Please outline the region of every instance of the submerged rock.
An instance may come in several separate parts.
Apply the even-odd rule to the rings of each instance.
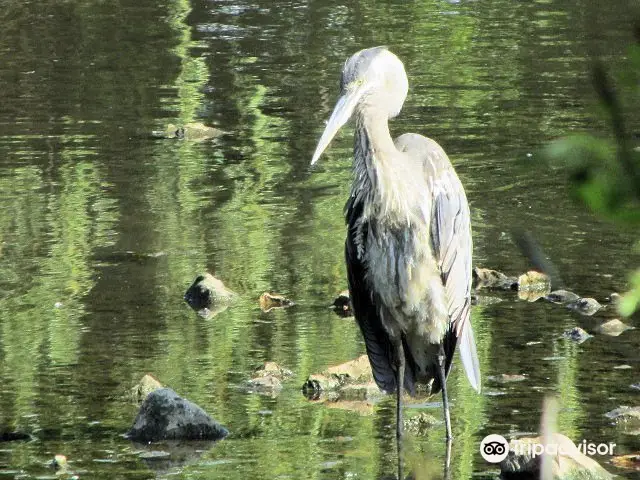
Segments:
[[[203,455],[214,447],[216,442],[208,440],[166,440],[159,443],[146,443],[134,442],[136,449],[133,453],[152,471],[156,472],[157,476],[153,478],[167,478],[167,472],[170,470],[176,471],[185,467],[201,461]]]
[[[292,371],[281,366],[275,362],[270,361],[265,363],[255,371],[257,376],[263,377],[266,376],[274,376],[282,380],[289,377],[294,376]]]
[[[608,480],[614,477],[594,460],[582,453],[574,443],[564,435],[555,433],[546,448],[552,460],[552,474],[554,480],[582,479],[587,480]],[[521,479],[538,478],[540,474],[542,455],[538,453],[540,448],[544,448],[544,440],[542,436],[533,438],[521,438],[510,442],[508,455],[500,464],[501,471],[504,478],[515,479]]]
[[[499,374],[501,375],[487,376],[488,380],[498,383],[511,383],[518,382],[526,380],[526,376],[519,374]]]
[[[582,343],[588,339],[592,337],[592,335],[588,334],[585,330],[579,327],[573,327],[572,329],[568,330],[563,333],[563,337],[569,339],[578,343]]]
[[[274,362],[267,362],[256,370],[254,377],[247,381],[247,391],[271,396],[276,396],[282,388],[282,382],[293,375],[293,372],[280,366]]]
[[[161,388],[150,393],[145,399],[131,428],[127,433],[127,437],[134,441],[147,442],[153,442],[163,440],[220,440],[228,434],[228,430],[212,419],[197,405],[179,396],[172,390],[168,388]]]
[[[148,373],[142,377],[136,386],[135,386],[129,391],[131,398],[134,402],[139,403],[143,401],[149,394],[155,390],[162,388],[162,385],[158,379],[149,373]]]
[[[362,355],[356,359],[330,368],[319,374],[310,375],[303,386],[303,392],[307,398],[317,400],[322,393],[343,391],[359,397],[362,390],[366,393],[370,384],[375,385],[369,361],[367,355]],[[358,384],[358,389],[346,389],[347,385],[353,385]]]
[[[595,331],[602,334],[610,336],[618,336],[624,332],[634,328],[622,322],[618,319],[612,319],[602,324],[595,328]]]
[[[484,306],[493,305],[499,303],[503,301],[501,298],[493,296],[481,295],[476,294],[472,293],[471,296],[471,305],[475,306],[477,305]]]
[[[558,290],[550,292],[547,296],[543,297],[550,302],[560,304],[564,304],[578,300],[581,297],[573,292],[565,290]]]
[[[590,316],[594,314],[603,307],[602,305],[593,298],[580,298],[572,302],[566,304],[565,306],[570,309],[579,313],[586,316]]]
[[[178,139],[196,141],[202,141],[218,137],[224,134],[224,132],[216,128],[207,126],[202,123],[196,122],[191,122],[182,125],[168,124],[165,130],[156,130],[152,131],[151,136],[157,139]]]
[[[621,296],[619,293],[615,292],[613,292],[607,297],[606,301],[613,304],[617,306],[620,302]]]
[[[613,420],[618,424],[631,422],[640,424],[640,407],[619,406],[620,407],[606,413],[605,414],[606,417]]]
[[[640,454],[631,454],[618,456],[612,458],[612,464],[619,468],[629,470],[640,471]]]
[[[422,436],[426,435],[433,427],[441,425],[444,422],[431,415],[422,411],[421,413],[404,420],[404,428],[415,435]]]
[[[31,440],[32,437],[28,434],[23,432],[19,432],[11,431],[11,432],[0,430],[0,442],[19,441],[26,441]]]
[[[613,420],[617,425],[620,428],[627,434],[632,435],[640,435],[640,407],[634,407],[622,406],[605,414],[605,416]]]
[[[282,295],[265,292],[260,296],[259,301],[261,310],[265,312],[265,313],[270,311],[275,308],[284,308],[289,307],[295,305],[293,301]]]
[[[166,451],[158,450],[154,450],[150,451],[146,451],[139,454],[139,458],[146,460],[164,460],[171,457],[171,453]]]
[[[235,297],[235,293],[228,289],[221,280],[208,273],[198,275],[192,284],[185,293],[184,300],[195,310],[209,309],[214,305],[226,305]]]
[[[246,391],[274,397],[282,390],[282,381],[278,378],[274,376],[265,376],[263,377],[259,377],[253,378],[247,381],[247,386]]]
[[[517,279],[507,276],[499,271],[475,267],[472,271],[473,284],[473,288],[478,289],[487,288],[492,289],[511,290],[516,288],[517,284]]]
[[[343,290],[337,297],[333,302],[332,306],[336,314],[342,317],[348,317],[353,316],[353,311],[350,299],[350,295],[349,290]]]

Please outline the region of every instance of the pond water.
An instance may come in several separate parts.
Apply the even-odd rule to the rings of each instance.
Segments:
[[[509,236],[514,229],[529,229],[559,270],[566,288],[601,301],[626,287],[627,273],[640,260],[630,252],[638,233],[600,221],[570,199],[564,174],[541,159],[540,150],[549,140],[574,131],[609,132],[596,107],[588,72],[591,55],[598,55],[615,71],[631,39],[634,0],[599,2],[554,0],[389,2],[148,0],[104,2],[62,0],[49,2],[4,2],[0,57],[0,430],[30,433],[33,441],[0,443],[0,478],[57,478],[48,464],[56,453],[68,456],[70,470],[82,478],[368,479],[393,477],[396,463],[393,401],[384,401],[364,413],[306,400],[299,389],[308,375],[361,355],[365,348],[353,319],[341,319],[326,307],[346,285],[343,257],[344,225],[342,210],[350,184],[352,129],[346,128],[314,170],[309,168],[312,151],[338,95],[339,72],[345,59],[360,48],[386,44],[404,61],[411,87],[403,113],[390,125],[394,134],[413,131],[435,138],[449,154],[466,189],[473,215],[475,265],[518,275],[530,267]],[[498,469],[481,458],[478,443],[487,434],[537,433],[544,396],[555,393],[560,399],[559,430],[575,441],[616,442],[616,455],[640,451],[640,437],[613,425],[603,414],[621,405],[638,405],[640,328],[614,337],[599,334],[579,345],[561,336],[576,325],[588,329],[615,313],[611,307],[590,318],[549,303],[520,301],[515,293],[503,293],[500,302],[474,307],[472,314],[484,382],[483,394],[474,394],[457,364],[449,379],[454,436],[452,471],[454,480],[497,477]],[[162,462],[141,459],[140,447],[123,438],[138,410],[125,394],[148,371],[230,428],[231,436],[218,444],[190,448]],[[211,271],[241,296],[233,306],[208,319],[198,316],[181,300],[185,290],[200,271]],[[406,440],[406,465],[417,479],[441,478],[445,427],[438,425]],[[274,361],[295,372],[276,398],[246,392],[242,387],[264,361]],[[212,141],[151,140],[150,131],[196,121],[225,130],[226,134]],[[264,290],[285,294],[297,302],[291,309],[261,312],[257,299]],[[440,397],[406,411],[407,416],[425,412],[441,418]],[[500,384],[487,378],[505,373],[526,375],[522,382]],[[609,455],[597,460],[614,472]]]

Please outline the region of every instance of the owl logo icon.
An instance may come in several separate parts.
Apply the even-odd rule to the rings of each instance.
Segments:
[[[504,460],[507,456],[509,452],[509,442],[501,435],[492,434],[487,436],[481,441],[480,448],[480,453],[485,460],[490,463],[498,463]]]

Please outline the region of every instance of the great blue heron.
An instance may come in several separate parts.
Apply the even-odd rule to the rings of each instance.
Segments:
[[[480,373],[470,316],[471,263],[472,245],[469,208],[464,190],[445,152],[435,141],[417,134],[405,134],[392,141],[387,121],[399,114],[408,91],[408,82],[403,63],[383,46],[359,51],[346,61],[341,76],[341,94],[317,146],[311,164],[315,163],[338,131],[351,117],[355,118],[354,177],[350,196],[345,208],[347,221],[346,258],[348,281],[355,316],[364,337],[368,356],[376,383],[383,390],[397,393],[396,433],[399,453],[402,434],[402,385],[413,396],[417,383],[427,384],[432,394],[442,391],[447,440],[452,439],[446,383],[456,345],[459,341],[462,363],[473,389],[480,390]]]

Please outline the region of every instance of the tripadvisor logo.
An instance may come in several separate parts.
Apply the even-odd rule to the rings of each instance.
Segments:
[[[509,444],[503,436],[495,434],[487,435],[481,442],[480,447],[480,453],[485,460],[490,463],[498,463],[504,460],[507,456],[509,452]]]
[[[510,449],[509,442],[501,435],[492,434],[487,436],[481,441],[480,448],[480,453],[485,460],[490,463],[498,463],[504,460],[508,456]],[[512,446],[512,450],[514,454],[519,456],[526,455],[534,457],[544,454],[553,455],[561,455],[565,456],[571,454],[563,445],[558,445],[554,443],[544,444],[532,442],[515,442]],[[574,447],[581,454],[590,456],[595,455],[612,455],[616,443],[594,443],[583,440]]]

